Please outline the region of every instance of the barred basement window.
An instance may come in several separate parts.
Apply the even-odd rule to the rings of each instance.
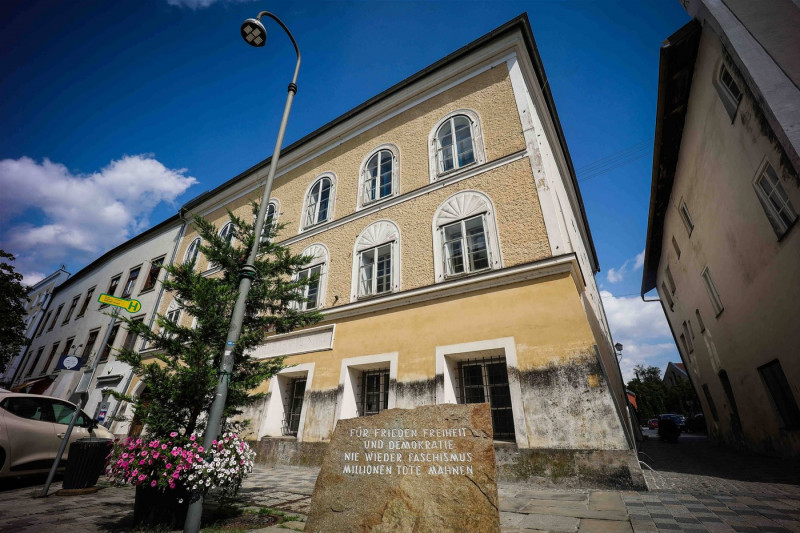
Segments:
[[[289,393],[287,396],[287,404],[285,407],[285,422],[283,430],[283,434],[296,436],[298,432],[307,378],[296,378],[291,380],[289,387]]]
[[[459,361],[457,377],[458,383],[456,389],[458,396],[457,401],[464,404],[489,402],[491,411],[494,436],[495,440],[515,440],[515,434],[511,398],[505,357],[493,357],[491,358],[470,359]]]
[[[361,378],[361,384],[359,412],[359,416],[367,416],[377,414],[388,407],[389,383],[389,378],[390,372],[387,367],[386,369],[371,370],[363,371]]]

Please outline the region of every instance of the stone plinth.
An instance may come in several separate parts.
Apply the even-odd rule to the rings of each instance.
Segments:
[[[499,532],[499,519],[496,472],[489,404],[454,405],[421,406],[411,410],[391,409],[374,416],[342,420],[338,422],[316,483],[306,528],[306,532],[416,532]]]

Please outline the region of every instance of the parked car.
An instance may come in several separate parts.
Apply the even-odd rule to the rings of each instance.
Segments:
[[[668,442],[677,442],[679,436],[685,427],[685,418],[680,415],[674,414],[661,414],[659,417],[658,434],[661,439]]]
[[[73,403],[56,398],[45,396],[1,391],[0,396],[0,478],[22,475],[48,472],[51,467],[76,407]],[[82,438],[93,437],[113,439],[113,434],[103,427],[98,427],[97,422],[81,411],[70,436],[70,443]],[[69,445],[66,446],[62,459],[62,466],[68,458]]]
[[[648,421],[648,428],[651,429],[657,429],[659,425],[659,421],[658,418],[653,418]]]

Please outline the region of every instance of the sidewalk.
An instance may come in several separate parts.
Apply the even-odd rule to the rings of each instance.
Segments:
[[[515,483],[501,483],[499,487],[502,533],[513,533],[540,531],[571,532],[639,532],[674,531],[711,532],[800,531],[800,485],[737,481],[735,485],[722,483],[723,492],[713,483],[692,483],[690,474],[680,473],[683,491],[661,490],[649,492],[553,489]],[[27,488],[0,491],[0,532],[125,531],[132,513],[134,493],[131,488],[106,487],[94,494],[73,497],[51,496],[45,499],[32,498],[42,487],[31,484]],[[286,511],[302,519],[285,523],[280,526],[256,530],[265,533],[286,533],[288,529],[302,530],[304,516],[308,511],[318,469],[298,467],[258,467],[246,480],[240,495],[241,505],[249,507],[268,507]],[[661,476],[670,485],[670,472],[649,473],[651,479]],[[53,484],[53,493],[60,488],[60,484]]]

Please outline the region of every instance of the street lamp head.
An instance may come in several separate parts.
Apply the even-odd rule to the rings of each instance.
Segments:
[[[252,46],[257,47],[261,47],[265,45],[266,39],[266,31],[260,20],[250,18],[250,19],[245,20],[241,27],[241,35],[246,42]]]

